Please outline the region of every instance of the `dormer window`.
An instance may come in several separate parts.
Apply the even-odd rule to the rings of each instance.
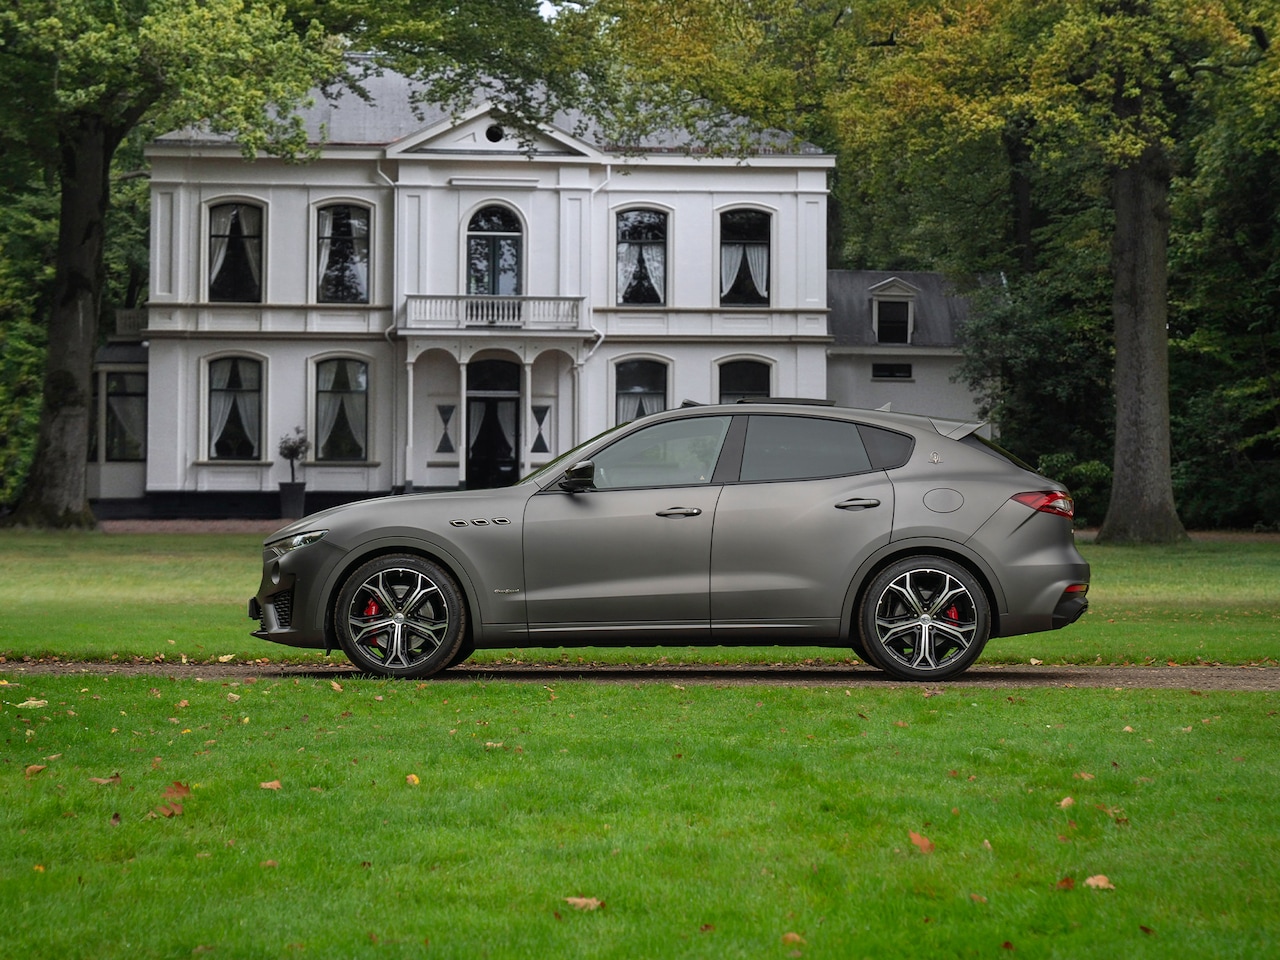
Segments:
[[[903,345],[912,343],[914,339],[916,298],[920,289],[896,277],[871,286],[872,306],[871,317],[876,342],[880,344],[892,344]]]
[[[901,344],[910,343],[910,323],[911,305],[909,301],[891,300],[875,300],[875,320],[878,343]]]

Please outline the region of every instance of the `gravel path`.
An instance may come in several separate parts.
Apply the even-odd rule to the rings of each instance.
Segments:
[[[917,681],[896,681],[869,667],[838,664],[717,665],[505,664],[472,666],[465,664],[440,674],[438,679],[480,682],[516,682],[546,684],[577,680],[617,684],[662,683],[683,685],[742,686],[917,687],[942,690],[949,688],[1078,688],[1163,689],[1203,691],[1280,691],[1280,666],[1149,666],[977,665],[952,682],[923,684]],[[345,661],[331,664],[226,663],[14,661],[0,664],[0,674],[14,679],[26,675],[152,676],[185,679],[215,680],[294,677],[355,678],[360,674]]]

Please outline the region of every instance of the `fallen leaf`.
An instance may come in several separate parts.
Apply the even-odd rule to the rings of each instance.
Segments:
[[[1106,875],[1096,875],[1087,878],[1085,883],[1089,888],[1111,890],[1116,889]]]
[[[1068,876],[1060,880],[1056,885],[1058,889],[1067,890],[1073,890],[1075,887],[1075,883],[1074,878]]]
[[[176,803],[157,806],[153,812],[166,818],[170,818],[182,815],[183,809],[181,805]]]
[[[1146,935],[1154,935],[1155,931],[1151,928],[1144,925],[1140,925],[1139,929]]]
[[[36,872],[44,873],[47,870],[43,864],[35,864],[32,869]]]
[[[1075,801],[1072,797],[1068,796],[1062,799],[1058,804],[1059,808],[1066,809],[1074,805]]]
[[[44,707],[48,705],[48,701],[43,699],[29,699],[16,705],[16,709],[36,709]]]
[[[895,722],[895,726],[902,728],[909,728],[909,723],[905,721],[899,720]]]
[[[95,777],[89,777],[90,782],[100,785],[118,785],[121,781],[121,777],[119,773],[115,773],[110,777],[105,778]]]
[[[280,790],[282,786],[281,782],[277,779],[272,781],[260,783],[260,788],[272,790]]]
[[[336,681],[330,680],[330,685],[333,690],[339,692],[343,692],[343,686]]]
[[[238,702],[241,698],[240,694],[233,693],[229,693],[225,696],[228,701],[233,703]]]
[[[234,659],[234,654],[230,654],[226,655],[222,655],[217,657],[218,663],[225,663],[229,662]]]
[[[1030,664],[1034,666],[1038,666],[1043,664],[1042,660],[1035,658],[1030,658]]]
[[[928,838],[914,831],[909,831],[909,837],[912,843],[924,854],[931,854],[935,849],[934,843]]]
[[[46,765],[34,764],[25,767],[25,775],[27,779],[31,779],[47,768]]]
[[[576,909],[583,911],[594,911],[604,906],[604,902],[594,897],[565,897],[564,901]]]
[[[121,822],[121,815],[117,812],[112,815],[109,821],[109,824],[114,827],[119,826]]]
[[[1125,726],[1122,732],[1130,733],[1135,732],[1133,727],[1129,726]]]
[[[260,863],[260,866],[264,868],[273,868],[278,867],[278,862],[274,860],[265,860]]]
[[[1095,775],[1085,772],[1078,772],[1073,774],[1073,778],[1088,781],[1095,780]]]
[[[406,776],[406,781],[408,785],[415,786],[419,785],[420,781],[419,777],[415,774],[411,773]]]
[[[970,898],[976,903],[986,903],[988,902],[987,898],[979,894],[975,893],[971,893]]]
[[[783,934],[781,939],[783,944],[790,945],[806,945],[807,942],[800,934],[792,932],[788,932]]]

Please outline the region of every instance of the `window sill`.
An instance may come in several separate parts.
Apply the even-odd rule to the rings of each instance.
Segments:
[[[374,468],[382,466],[380,461],[360,460],[308,460],[299,462],[299,466],[307,468],[357,467]]]
[[[207,459],[194,461],[194,465],[203,467],[207,466],[216,467],[269,467],[273,465],[273,461],[263,460],[248,460],[220,459],[212,460]]]

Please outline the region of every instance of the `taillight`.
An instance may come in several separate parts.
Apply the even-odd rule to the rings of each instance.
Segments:
[[[1070,495],[1061,491],[1041,491],[1021,493],[1010,498],[1036,511],[1064,517],[1070,519],[1074,517],[1074,501]]]

